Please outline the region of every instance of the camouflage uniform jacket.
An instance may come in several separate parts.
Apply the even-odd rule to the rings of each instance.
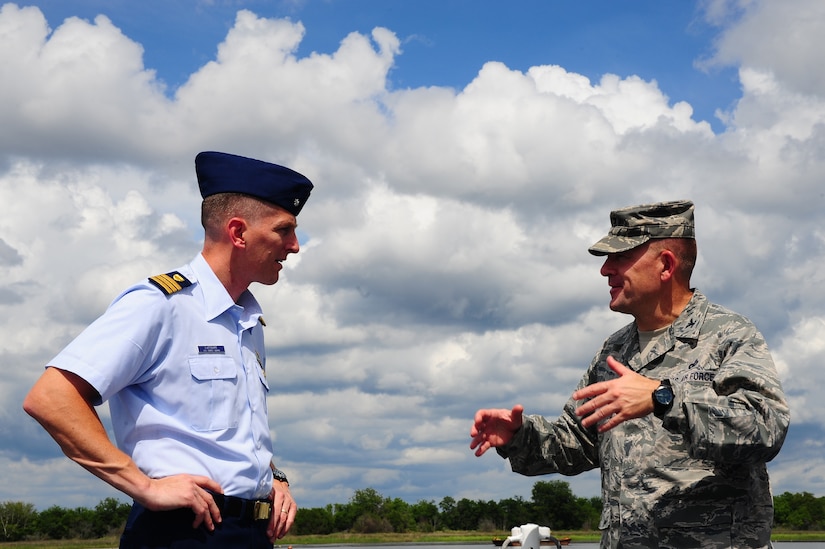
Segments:
[[[557,473],[571,475],[601,467],[603,509],[600,525],[603,548],[689,548],[770,547],[773,508],[766,463],[779,452],[789,426],[789,409],[764,338],[750,321],[709,301],[697,290],[688,305],[666,332],[660,335],[647,356],[641,357],[636,323],[629,324],[608,338],[580,382],[579,387],[617,377],[606,364],[608,354],[648,378],[671,380],[675,395],[673,406],[660,420],[652,414],[625,422],[603,434],[582,427],[574,412],[580,402],[568,401],[561,416],[553,423],[540,416],[525,416],[525,422],[509,444],[498,449],[501,456],[509,458],[513,471],[526,475]]]

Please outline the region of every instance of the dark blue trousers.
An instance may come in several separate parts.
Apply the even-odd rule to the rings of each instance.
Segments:
[[[121,538],[120,549],[192,549],[201,548],[242,549],[272,549],[273,545],[266,535],[267,520],[254,521],[230,517],[222,517],[222,523],[216,526],[214,532],[209,532],[205,527],[193,528],[194,514],[190,509],[182,509],[158,512],[148,510],[138,503],[134,503]]]

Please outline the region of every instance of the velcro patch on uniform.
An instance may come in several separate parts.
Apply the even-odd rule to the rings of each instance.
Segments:
[[[180,273],[176,271],[172,271],[172,272],[151,277],[148,280],[162,291],[167,296],[177,292],[191,285],[193,283],[190,281]]]

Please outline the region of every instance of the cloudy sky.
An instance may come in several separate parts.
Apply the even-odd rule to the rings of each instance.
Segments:
[[[51,358],[103,310],[120,289],[140,279],[184,265],[200,251],[199,203],[192,160],[200,150],[220,150],[282,163],[306,174],[317,187],[299,219],[303,247],[276,286],[252,288],[266,310],[271,422],[277,462],[290,476],[293,493],[303,508],[346,502],[356,489],[372,487],[384,496],[408,500],[529,498],[534,479],[512,474],[506,461],[490,454],[477,459],[468,448],[471,419],[478,407],[525,405],[528,412],[556,416],[603,339],[630,319],[607,310],[608,287],[587,247],[607,231],[609,210],[641,202],[687,198],[695,201],[700,257],[693,283],[708,297],[752,318],[769,342],[792,406],[793,424],[783,452],[769,465],[775,493],[808,491],[825,497],[824,427],[825,347],[825,71],[825,5],[820,0],[570,1],[527,0],[506,5],[492,0],[283,0],[143,0],[43,0],[0,6],[0,357],[0,501],[28,501],[39,507],[92,505],[117,493],[62,456],[55,443],[20,409],[23,396]],[[598,495],[598,473],[567,479],[578,496]]]

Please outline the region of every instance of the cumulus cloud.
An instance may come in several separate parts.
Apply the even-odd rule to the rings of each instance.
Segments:
[[[821,44],[818,38],[825,13],[825,4],[805,0],[792,0],[785,2],[758,0],[741,1],[715,0],[707,14],[713,21],[722,22],[736,16],[731,26],[719,37],[715,54],[707,61],[708,65],[735,65],[758,71],[770,71],[787,86],[802,94],[820,95],[825,86],[825,75],[814,69],[822,60]]]
[[[303,507],[347,501],[353,490],[372,486],[384,495],[412,500],[448,497],[495,499],[527,494],[534,480],[513,476],[496,456],[476,459],[468,449],[470,421],[478,407],[525,405],[529,412],[556,415],[604,337],[630,319],[607,311],[607,286],[587,248],[607,230],[609,209],[641,202],[688,197],[696,202],[701,256],[694,283],[713,299],[751,317],[766,334],[795,408],[791,450],[772,463],[776,490],[825,492],[822,474],[800,479],[794,449],[822,460],[811,442],[821,438],[821,401],[814,392],[821,383],[823,286],[822,192],[825,97],[816,69],[825,17],[816,0],[793,0],[796,11],[779,2],[756,1],[721,24],[713,63],[738,65],[743,95],[724,116],[725,130],[717,133],[684,102],[673,103],[656,82],[633,75],[603,75],[597,82],[550,62],[522,72],[491,60],[463,87],[394,88],[389,74],[405,58],[393,29],[348,34],[333,53],[296,54],[306,30],[301,23],[240,11],[215,54],[177,89],[169,90],[143,62],[143,48],[102,15],[91,21],[71,17],[52,30],[38,8],[5,4],[0,10],[0,168],[0,273],[0,348],[8,374],[0,383],[0,452],[6,497],[50,505],[55,491],[79,493],[72,501],[94,504],[111,492],[60,457],[58,448],[19,410],[23,395],[47,362],[129,283],[184,264],[200,250],[199,204],[192,165],[199,150],[223,150],[283,163],[308,175],[317,186],[299,219],[303,251],[288,261],[276,288],[253,288],[266,310],[271,416],[277,462],[287,470]],[[597,474],[571,479],[580,495],[598,494]],[[709,16],[731,6],[708,2]],[[27,479],[47,477],[48,487],[33,486]]]

